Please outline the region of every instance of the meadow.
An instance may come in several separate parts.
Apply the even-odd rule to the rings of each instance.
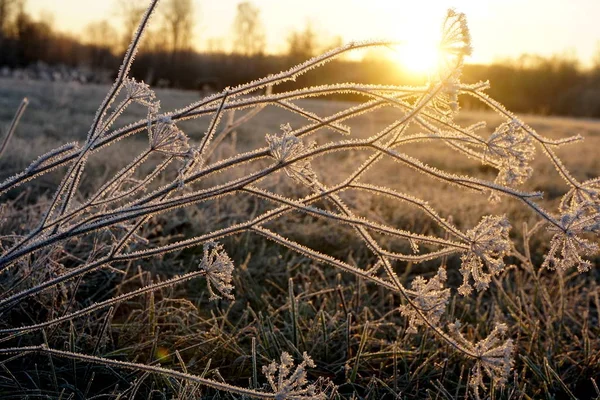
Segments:
[[[310,260],[247,232],[222,241],[236,268],[233,277],[236,300],[211,302],[206,283],[193,281],[120,303],[106,316],[90,314],[84,321],[60,325],[45,333],[48,345],[101,356],[176,368],[203,376],[258,388],[262,385],[257,370],[285,351],[295,356],[306,350],[316,362],[311,378],[329,378],[338,385],[334,396],[371,399],[390,398],[468,398],[469,370],[447,346],[439,346],[427,331],[409,334],[406,319],[399,314],[400,300],[361,279],[327,267],[321,269]],[[598,398],[594,383],[600,373],[600,348],[598,271],[560,274],[539,269],[549,236],[542,234],[533,238],[532,257],[538,264],[534,272],[518,267],[508,268],[495,278],[491,290],[463,299],[453,291],[447,320],[457,317],[486,333],[497,320],[508,321],[519,355],[506,387],[491,394],[496,398]],[[7,127],[21,99],[26,96],[30,103],[0,164],[2,180],[25,168],[32,159],[65,142],[83,141],[97,107],[108,88],[103,86],[8,80],[0,80],[0,125]],[[4,397],[88,398],[103,393],[112,398],[157,398],[173,396],[180,398],[221,398],[222,394],[174,378],[90,365],[40,356],[4,360],[0,391]],[[81,303],[69,307],[78,309],[132,289],[192,271],[203,249],[193,248],[174,254],[101,270],[49,297],[21,304],[3,315],[14,324],[30,323],[65,311],[66,301]],[[535,216],[513,199],[490,204],[487,193],[468,192],[430,178],[386,159],[368,175],[369,182],[404,191],[422,199],[461,228],[473,227],[484,214],[506,214],[510,220],[535,224]],[[143,233],[154,245],[211,231],[260,212],[264,206],[250,196],[220,199],[155,217],[153,231]],[[350,229],[312,216],[294,214],[272,223],[272,228],[310,247],[356,265],[374,264],[374,259]],[[521,118],[545,137],[560,138],[580,133],[586,141],[560,148],[557,152],[576,178],[586,180],[600,172],[600,121],[529,116]],[[28,188],[9,191],[2,215],[2,235],[24,232],[39,215],[61,178],[58,170],[35,180]],[[268,106],[220,142],[217,157],[226,157],[261,146],[267,133],[278,132],[281,124],[289,123],[293,129],[304,124],[303,118],[276,106]],[[382,196],[367,196],[349,192],[342,196],[360,215],[425,235],[439,229],[417,209]],[[144,132],[119,142],[100,156],[93,155],[81,180],[81,197],[94,189],[104,177],[114,175],[147,141]],[[406,147],[405,152],[441,170],[491,179],[495,171],[475,160],[468,160],[440,144],[418,142]],[[543,206],[553,210],[566,191],[551,163],[539,156],[533,163],[535,173],[526,184],[527,190],[544,192]],[[350,154],[335,153],[314,161],[316,171],[333,165],[335,173],[322,177],[329,185],[359,165],[369,153],[356,151]],[[354,137],[365,137],[395,121],[398,111],[389,107],[353,119],[347,123]],[[416,276],[433,277],[440,260],[418,264],[398,263],[395,271],[407,287]],[[162,108],[176,109],[199,99],[197,92],[157,89]],[[320,100],[299,100],[297,104],[320,115],[333,114],[353,104]],[[495,113],[461,111],[455,121],[464,127],[484,119],[492,130],[501,120]],[[199,141],[211,121],[202,119],[179,124],[192,141]],[[282,173],[264,183],[268,187],[287,193],[297,190]],[[459,286],[458,257],[442,258],[447,267],[450,286]],[[62,268],[69,268],[68,258],[85,258],[92,244],[83,241],[72,249]],[[140,106],[120,118],[122,126],[145,117],[145,110]],[[4,278],[3,291],[12,291],[16,277]],[[323,140],[340,135],[324,127]],[[22,346],[36,340],[26,335],[18,339]],[[519,226],[512,233],[517,243],[523,239]]]
[[[599,121],[515,115],[487,94],[488,82],[461,82],[464,59],[472,50],[465,14],[449,10],[443,24],[437,73],[421,86],[346,83],[288,89],[283,85],[352,50],[395,45],[387,41],[351,42],[284,71],[201,98],[196,92],[156,90],[128,76],[144,32],[158,1],[153,1],[143,16],[112,87],[44,82],[0,80],[0,124],[5,126],[0,153],[0,316],[0,394],[2,398],[113,399],[257,398],[282,400],[367,399],[526,399],[600,399],[600,302],[598,260],[600,226]],[[494,112],[460,112],[460,98],[469,96]],[[350,93],[365,97],[363,102],[326,101],[328,97]]]

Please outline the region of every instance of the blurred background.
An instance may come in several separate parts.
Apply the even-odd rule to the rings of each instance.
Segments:
[[[600,8],[598,0],[509,0],[505,1],[433,0],[411,5],[401,1],[370,0],[286,1],[264,0],[244,1],[162,0],[154,17],[132,71],[133,76],[157,87],[198,91],[202,95],[278,72],[306,59],[352,40],[387,38],[405,42],[399,46],[353,53],[321,69],[319,74],[309,74],[279,88],[285,90],[303,86],[347,81],[389,84],[423,84],[434,69],[436,62],[436,40],[445,11],[450,7],[467,14],[473,39],[474,54],[465,69],[463,81],[471,83],[485,78],[493,84],[488,93],[514,112],[583,117],[600,117],[600,25],[596,21]],[[77,82],[83,84],[111,83],[125,50],[147,5],[147,0],[78,1],[74,0],[0,0],[0,77],[7,79]],[[463,108],[472,109],[479,106],[463,97]]]

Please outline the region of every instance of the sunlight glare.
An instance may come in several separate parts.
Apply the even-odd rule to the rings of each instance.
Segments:
[[[401,69],[412,74],[425,75],[430,75],[436,72],[440,61],[439,38],[433,35],[428,37],[422,36],[411,38],[400,45],[394,47],[392,57]]]

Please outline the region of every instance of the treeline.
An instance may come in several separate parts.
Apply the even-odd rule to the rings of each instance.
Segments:
[[[258,8],[248,1],[239,3],[231,31],[231,46],[216,41],[210,42],[209,50],[201,53],[193,50],[191,40],[193,28],[193,0],[164,0],[134,64],[132,74],[154,86],[211,91],[233,86],[281,71],[312,56],[341,44],[339,38],[326,38],[308,23],[302,30],[290,32],[287,41],[287,51],[282,54],[270,55],[265,53],[265,35]],[[0,0],[0,67],[21,68],[40,62],[50,65],[65,65],[99,71],[98,76],[109,80],[119,67],[120,60],[144,10],[146,2],[142,0],[113,0],[119,17],[119,32],[107,21],[91,22],[79,36],[63,33],[54,28],[51,15],[35,19],[25,11],[25,0]],[[576,58],[565,56],[544,57],[525,55],[516,60],[486,65],[467,65],[464,72],[464,82],[489,80],[492,85],[489,93],[514,112],[589,117],[600,117],[600,63],[593,68],[583,68]],[[403,73],[394,61],[372,53],[361,61],[338,60],[320,68],[318,73],[310,73],[282,86],[279,90],[338,82],[353,82],[391,84],[417,84],[419,79],[408,73]],[[466,96],[461,100],[465,108],[479,107],[480,103]],[[354,95],[346,95],[344,99],[354,99]]]
[[[517,112],[547,115],[559,115],[585,117],[600,117],[600,63],[588,68],[583,68],[576,58],[567,56],[542,57],[533,55],[524,55],[516,60],[488,65],[466,65],[463,81],[472,82],[483,80],[489,80],[491,84],[489,91],[490,95],[503,103],[507,108]],[[478,103],[475,99],[465,98],[464,102],[466,107],[476,107]]]
[[[24,11],[23,2],[7,0],[0,0],[0,65],[12,68],[22,68],[40,61],[50,65],[63,64],[70,66],[95,65],[99,68],[108,68],[117,63],[117,58],[110,49],[95,45],[86,44],[73,35],[57,32],[49,15],[46,20],[36,20]]]

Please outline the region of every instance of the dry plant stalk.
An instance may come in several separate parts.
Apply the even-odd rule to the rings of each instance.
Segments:
[[[35,228],[24,236],[1,240],[0,274],[19,268],[41,269],[73,239],[94,237],[96,247],[86,260],[47,279],[32,281],[21,291],[6,291],[0,298],[0,312],[5,313],[10,307],[107,267],[116,268],[126,262],[158,256],[196,246],[205,246],[198,271],[147,286],[35,324],[0,329],[0,341],[5,342],[113,306],[131,298],[199,277],[206,277],[212,297],[233,299],[234,289],[230,282],[235,267],[218,239],[246,232],[255,233],[319,264],[331,266],[382,287],[405,300],[400,312],[408,319],[411,332],[429,328],[438,339],[473,361],[470,383],[477,397],[488,381],[497,386],[506,383],[514,357],[512,341],[503,337],[508,327],[499,324],[487,338],[472,344],[460,333],[460,322],[444,323],[444,314],[450,293],[443,268],[429,282],[419,276],[410,289],[402,285],[393,264],[399,261],[417,263],[460,255],[464,282],[458,291],[463,295],[488,289],[493,277],[505,269],[504,258],[516,252],[509,237],[510,223],[504,216],[485,216],[478,225],[464,232],[424,201],[409,194],[364,182],[365,172],[387,158],[412,168],[425,176],[494,197],[511,197],[519,200],[554,233],[544,268],[589,270],[590,262],[584,258],[599,251],[596,241],[600,230],[600,184],[598,178],[583,182],[576,180],[555,155],[554,148],[581,139],[576,137],[556,141],[542,136],[484,93],[488,83],[465,84],[460,81],[464,58],[471,53],[470,38],[464,15],[450,10],[444,23],[441,44],[444,57],[437,74],[426,86],[414,87],[353,84],[336,84],[272,93],[271,89],[354,49],[393,45],[388,42],[353,42],[283,72],[212,95],[177,111],[163,112],[153,91],[145,84],[127,76],[147,24],[158,3],[154,0],[144,14],[115,82],[97,112],[84,144],[68,144],[42,155],[25,170],[0,184],[0,195],[63,165],[68,170]],[[315,365],[307,354],[294,371],[292,357],[283,352],[280,362],[262,368],[273,392],[233,386],[221,382],[155,366],[120,361],[51,348],[42,343],[38,346],[0,348],[0,353],[25,355],[33,352],[170,376],[248,397],[286,399],[325,399],[325,394],[307,382],[306,369]],[[242,194],[252,196],[275,207],[241,222],[188,239],[151,247],[140,234],[142,228],[152,223],[152,217],[175,209]],[[351,227],[377,260],[375,267],[357,267],[282,236],[265,225],[295,211]],[[230,132],[254,116],[267,105],[276,105],[306,118],[306,124],[296,130],[283,124],[281,134],[266,134],[265,147],[214,161],[215,147]],[[414,206],[441,228],[443,236],[420,234],[358,216],[339,196],[348,190],[380,195]],[[89,156],[126,137],[146,132],[149,143],[130,163],[79,202],[79,184]],[[402,146],[421,141],[440,142],[457,152],[499,170],[494,182],[442,171],[402,152]],[[557,213],[546,211],[536,202],[541,193],[528,193],[515,188],[532,174],[531,162],[538,147],[554,165],[570,189]],[[321,145],[307,143],[307,138],[326,127],[347,136],[350,132],[343,122],[383,107],[393,107],[397,112],[397,121],[365,138],[344,137]],[[453,121],[458,111],[458,95],[473,96],[505,119],[487,139],[478,132],[482,124],[464,127]],[[321,178],[329,172],[313,170],[313,160],[331,152],[370,151],[370,157],[338,184],[326,185]],[[368,99],[326,117],[302,109],[294,100],[339,93],[359,93]],[[260,181],[281,171],[309,193],[299,198],[284,196],[260,187]],[[212,122],[199,143],[194,143],[177,127],[178,122],[210,115]],[[134,102],[147,108],[147,118],[122,128],[111,129],[116,120]],[[197,188],[192,185],[226,170],[244,172],[240,177],[209,187]],[[404,253],[387,250],[373,234],[381,233],[408,244],[412,250]],[[226,112],[246,111],[242,116],[228,122],[221,131],[219,123]],[[135,178],[141,164],[154,161],[152,173]],[[168,177],[169,184],[144,192],[157,177]],[[407,134],[408,126],[417,126],[421,133]],[[179,172],[174,177],[166,172],[175,165]],[[262,165],[251,173],[244,170],[249,165]],[[316,206],[325,202],[332,206],[327,209]]]

